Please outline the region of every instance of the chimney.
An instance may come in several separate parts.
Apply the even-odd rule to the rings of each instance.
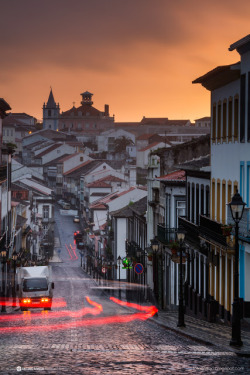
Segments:
[[[109,105],[105,104],[104,109],[104,115],[108,117],[109,117]]]

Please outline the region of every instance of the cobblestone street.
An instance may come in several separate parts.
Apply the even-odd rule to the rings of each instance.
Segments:
[[[148,320],[143,320],[136,309],[121,306],[111,301],[108,293],[80,267],[80,259],[71,259],[64,244],[73,244],[70,218],[62,216],[59,220],[59,227],[64,228],[64,232],[58,234],[60,238],[61,248],[60,262],[52,264],[55,285],[52,311],[45,311],[38,309],[22,312],[17,308],[0,315],[1,342],[0,347],[0,373],[5,375],[19,372],[25,374],[136,374],[231,374],[250,374],[250,359],[240,357],[228,350],[224,350],[217,346],[203,345],[168,330]],[[65,305],[56,304],[63,301]]]

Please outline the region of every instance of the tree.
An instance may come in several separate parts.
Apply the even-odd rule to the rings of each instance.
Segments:
[[[126,147],[130,145],[134,145],[134,143],[131,139],[124,136],[122,136],[120,137],[115,139],[114,144],[114,151],[117,152],[122,152],[126,151]]]

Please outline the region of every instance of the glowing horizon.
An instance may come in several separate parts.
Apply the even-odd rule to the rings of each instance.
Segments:
[[[60,106],[61,112],[70,109],[75,101],[76,107],[80,105],[80,93],[87,90],[93,93],[94,107],[102,111],[105,104],[109,105],[111,116],[115,114],[115,121],[140,121],[144,117],[167,117],[171,119],[188,119],[192,121],[198,118],[210,115],[210,93],[199,85],[192,85],[193,80],[220,65],[226,65],[240,61],[237,52],[228,52],[228,46],[250,33],[249,23],[250,3],[245,0],[241,0],[237,5],[231,0],[200,2],[196,0],[173,2],[169,0],[158,0],[157,4],[152,0],[128,0],[121,2],[114,0],[93,0],[89,2],[85,0],[71,0],[38,1],[28,0],[6,2],[1,0],[2,17],[0,25],[2,54],[0,62],[0,97],[4,98],[12,108],[11,112],[25,112],[42,120],[42,105],[47,102],[51,86],[56,101]]]

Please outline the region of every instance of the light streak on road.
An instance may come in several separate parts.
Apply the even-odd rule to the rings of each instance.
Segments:
[[[155,306],[143,306],[132,303],[122,301],[117,299],[113,297],[109,297],[112,301],[122,306],[126,306],[140,311],[142,312],[126,315],[118,315],[105,317],[101,317],[90,319],[82,319],[75,321],[66,322],[55,324],[51,324],[31,326],[31,325],[11,327],[0,327],[0,333],[7,333],[20,332],[31,333],[39,331],[44,331],[58,330],[69,329],[73,327],[96,326],[101,326],[111,324],[122,324],[129,323],[136,320],[146,320],[153,316],[158,310]],[[102,305],[97,303],[93,301],[88,297],[86,297],[88,303],[95,307],[91,308],[86,307],[78,311],[68,311],[50,312],[46,314],[46,318],[59,318],[65,316],[71,318],[82,318],[83,315],[90,314],[95,315],[100,314],[103,310]],[[28,320],[36,314],[27,314]],[[45,315],[41,314],[41,319]],[[34,317],[38,318],[38,315]]]

